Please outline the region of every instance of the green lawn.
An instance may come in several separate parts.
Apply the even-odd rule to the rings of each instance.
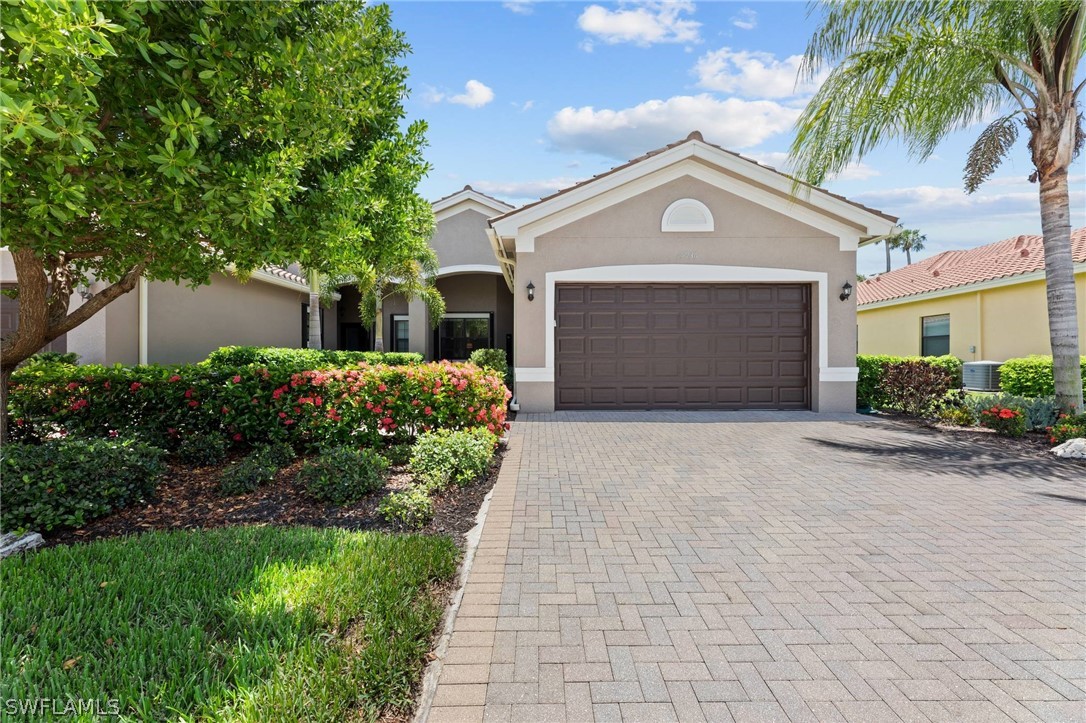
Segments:
[[[252,527],[186,532],[156,533],[71,547],[59,547],[0,562],[0,688],[4,699],[98,700],[103,711],[109,699],[119,699],[121,715],[134,720],[221,719],[263,721],[374,719],[384,710],[409,710],[433,632],[441,619],[444,601],[433,597],[430,583],[454,576],[459,552],[450,538],[348,532],[335,529]]]

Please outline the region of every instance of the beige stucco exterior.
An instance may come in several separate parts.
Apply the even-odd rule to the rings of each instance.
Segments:
[[[860,354],[917,355],[921,353],[921,321],[923,317],[948,314],[950,318],[950,353],[966,361],[999,361],[1022,356],[1051,353],[1044,279],[1038,274],[1032,274],[1023,279],[1008,279],[992,284],[975,284],[939,294],[930,294],[860,307],[857,315]],[[1079,336],[1086,339],[1086,266],[1076,271],[1076,286]]]

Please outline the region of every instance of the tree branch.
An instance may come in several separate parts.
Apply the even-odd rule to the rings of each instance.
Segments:
[[[95,294],[85,303],[69,314],[57,324],[50,328],[49,332],[52,336],[49,341],[71,330],[89,319],[112,301],[135,288],[149,261],[145,260],[134,267],[119,280],[100,292]]]

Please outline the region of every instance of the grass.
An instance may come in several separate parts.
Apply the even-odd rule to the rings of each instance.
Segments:
[[[68,547],[56,547],[0,563],[0,689],[5,700],[97,700],[105,711],[109,700],[118,700],[123,720],[236,720],[271,721],[375,719],[385,712],[409,710],[432,635],[442,615],[443,601],[435,598],[430,584],[453,577],[459,553],[450,538],[350,532],[336,529],[249,527],[147,534]]]

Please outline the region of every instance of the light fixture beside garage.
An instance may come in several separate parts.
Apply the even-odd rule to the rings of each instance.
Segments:
[[[535,294],[535,286],[530,280],[526,287],[528,301],[533,301]]]
[[[839,297],[841,301],[846,301],[852,296],[853,287],[850,283],[846,281],[842,288],[841,293]]]

